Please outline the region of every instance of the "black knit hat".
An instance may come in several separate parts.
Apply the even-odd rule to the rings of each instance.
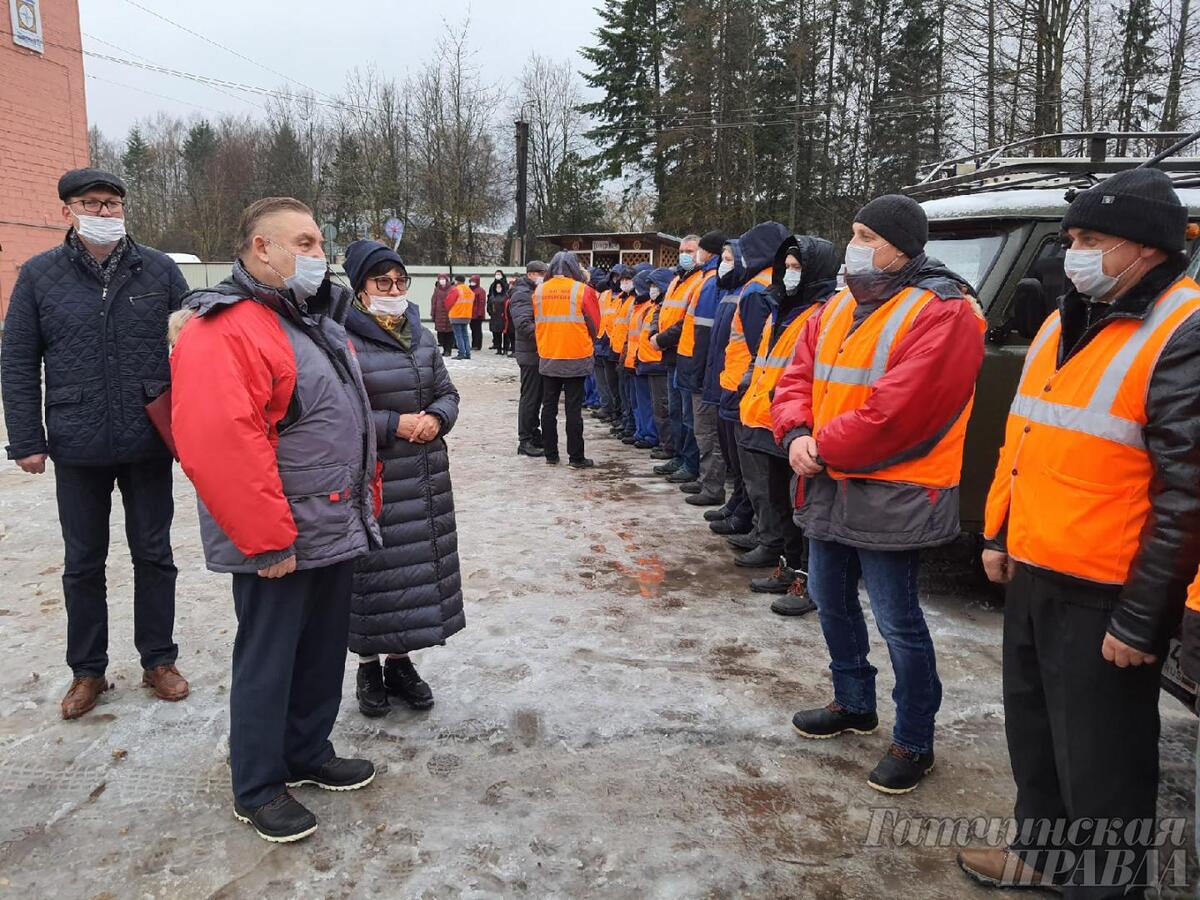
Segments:
[[[1153,168],[1138,168],[1116,173],[1096,186],[1077,194],[1064,216],[1062,229],[1079,228],[1127,239],[1136,243],[1170,252],[1178,252],[1184,249],[1189,210],[1181,203],[1170,179],[1163,171]]]
[[[928,222],[925,212],[917,202],[904,195],[891,194],[879,197],[869,202],[856,214],[854,221],[866,226],[890,243],[907,256],[914,257],[922,253],[928,238]]]
[[[354,292],[360,293],[369,272],[381,263],[389,263],[407,273],[402,259],[389,247],[375,240],[362,239],[352,242],[346,249],[343,268]]]
[[[724,245],[727,241],[726,235],[722,232],[718,230],[713,230],[701,237],[699,243],[699,247],[712,254],[719,255],[722,251]]]

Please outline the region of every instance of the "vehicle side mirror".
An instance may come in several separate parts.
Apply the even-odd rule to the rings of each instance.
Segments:
[[[1041,281],[1035,278],[1023,278],[1017,285],[1014,300],[1012,325],[1023,338],[1030,340],[1034,338],[1050,312]]]

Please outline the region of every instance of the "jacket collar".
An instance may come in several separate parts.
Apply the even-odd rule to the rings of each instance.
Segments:
[[[369,315],[352,305],[345,321],[345,326],[348,331],[365,339],[383,343],[398,349],[403,349],[397,341]],[[413,349],[423,343],[424,330],[420,322],[420,313],[417,304],[410,302],[404,316],[408,319]]]

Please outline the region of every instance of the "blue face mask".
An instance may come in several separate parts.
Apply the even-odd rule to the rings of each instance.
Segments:
[[[685,270],[690,270],[694,268],[696,263],[694,255],[686,252],[679,255],[679,267]]]

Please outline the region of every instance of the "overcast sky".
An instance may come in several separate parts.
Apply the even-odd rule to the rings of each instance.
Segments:
[[[338,94],[348,70],[373,64],[382,74],[399,79],[426,66],[447,23],[456,26],[469,16],[475,62],[486,85],[512,85],[531,49],[552,59],[569,60],[577,71],[586,67],[577,49],[591,42],[599,21],[594,9],[599,0],[478,0],[472,3],[465,0],[269,0],[204,0],[195,4],[159,0],[79,0],[84,50],[137,60],[195,74],[270,89],[305,86],[329,94]],[[184,79],[85,55],[89,125],[98,125],[109,138],[122,137],[135,121],[163,110],[179,115],[216,116],[227,113],[261,115],[262,98],[228,88],[218,89]],[[204,37],[194,36],[138,7],[154,11]],[[205,38],[225,46],[235,54],[207,42]],[[239,58],[236,53],[252,58],[260,65]]]

